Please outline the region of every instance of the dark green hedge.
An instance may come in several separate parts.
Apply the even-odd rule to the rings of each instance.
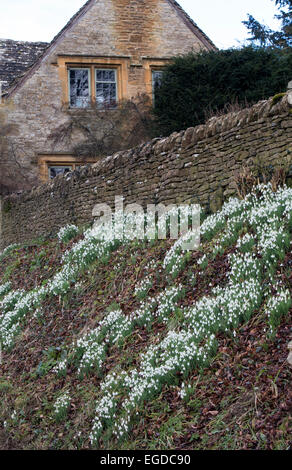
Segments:
[[[205,52],[198,55],[193,53],[183,56],[174,58],[173,62],[167,67],[164,76],[161,86],[156,92],[155,105],[155,113],[157,120],[159,134],[167,135],[174,131],[178,131],[204,122],[211,113],[222,110],[229,104],[251,104],[286,90],[288,82],[292,79],[292,50],[281,51],[264,48],[257,48],[251,46],[240,49],[232,49],[220,51]]]

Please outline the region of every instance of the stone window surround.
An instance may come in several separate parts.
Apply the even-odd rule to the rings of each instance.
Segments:
[[[142,58],[143,63],[143,67],[145,71],[145,77],[146,91],[149,96],[150,96],[152,101],[153,101],[153,72],[156,71],[163,71],[164,68],[171,62],[171,58]]]
[[[60,154],[56,153],[57,154],[47,154],[43,153],[38,155],[38,161],[39,175],[41,182],[45,182],[49,180],[49,166],[72,166],[72,171],[76,169],[77,167],[86,165],[88,163],[95,163],[97,160],[91,159],[81,160],[75,157],[71,154],[63,154],[65,153]]]
[[[87,108],[90,103],[96,103],[96,86],[98,82],[96,78],[96,71],[103,70],[113,70],[115,74],[115,84],[116,92],[115,90],[116,98],[116,104],[119,100],[117,72],[117,67],[104,67],[94,65],[89,67],[87,66],[84,67],[80,66],[72,66],[68,67],[68,101],[70,108],[74,109]],[[73,106],[70,104],[71,100],[70,91],[70,70],[86,70],[88,73],[88,83],[89,91],[88,104],[85,106]],[[93,94],[92,80],[94,80],[94,94]]]
[[[127,91],[129,58],[95,57],[73,56],[58,56],[58,61],[59,75],[62,87],[62,103],[69,107],[69,92],[68,71],[72,68],[85,68],[90,70],[90,94],[93,105],[95,102],[96,95],[95,80],[95,69],[112,69],[116,70],[117,78],[117,95],[119,100],[124,99],[128,96]]]

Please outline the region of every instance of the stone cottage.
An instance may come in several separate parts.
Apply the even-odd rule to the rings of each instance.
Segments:
[[[68,111],[75,114],[80,108],[85,109],[94,103],[98,106],[117,106],[120,100],[132,98],[139,93],[146,93],[152,96],[154,86],[160,78],[164,67],[174,55],[185,53],[191,50],[211,50],[216,47],[174,0],[89,0],[84,5],[50,43],[32,43],[7,40],[0,40],[0,76],[3,97],[0,111],[5,117],[5,124],[10,127],[9,134],[19,158],[29,167],[30,174],[42,181],[73,169],[81,163],[66,143],[54,145],[48,137],[68,118]],[[74,144],[85,137],[77,133],[74,137]]]

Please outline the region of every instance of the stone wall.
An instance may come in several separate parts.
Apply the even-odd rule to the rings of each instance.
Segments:
[[[235,192],[234,173],[238,171],[245,165],[254,165],[259,161],[265,165],[277,165],[290,161],[292,154],[292,93],[261,102],[249,109],[212,119],[203,125],[173,134],[167,138],[154,140],[137,148],[110,156],[91,166],[89,165],[27,192],[5,198],[2,202],[2,231],[1,242],[2,248],[10,243],[29,241],[41,235],[50,235],[68,223],[84,224],[92,220],[92,207],[99,202],[113,204],[116,195],[123,195],[126,203],[164,203],[195,202],[215,210],[220,207],[223,201]]]

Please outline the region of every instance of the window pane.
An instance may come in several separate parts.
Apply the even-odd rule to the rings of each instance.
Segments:
[[[89,102],[89,71],[80,69],[70,69],[69,73],[70,79],[70,106],[72,107],[83,108],[88,106]]]
[[[96,70],[96,100],[98,107],[116,107],[117,103],[117,91],[116,74],[115,70],[112,70]]]
[[[161,86],[163,75],[163,71],[152,71],[152,85],[153,101],[154,105],[155,103],[155,98],[156,90]]]
[[[73,170],[73,167],[71,166],[50,166],[49,169],[49,175],[50,179],[52,179],[61,174],[65,174]]]
[[[152,78],[153,88],[154,92],[156,88],[160,86],[162,81],[163,73],[162,71],[153,71],[152,74]]]
[[[105,82],[114,82],[116,81],[115,76],[115,72],[116,71],[108,69],[110,70],[96,70],[96,81]]]

